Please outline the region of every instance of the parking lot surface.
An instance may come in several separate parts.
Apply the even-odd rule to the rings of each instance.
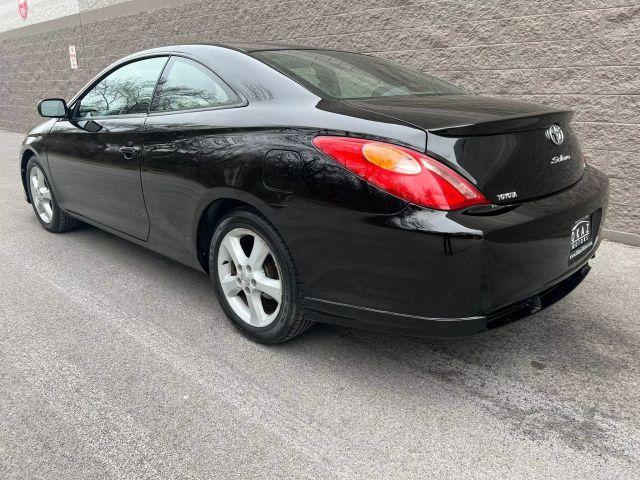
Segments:
[[[0,132],[0,479],[289,478],[331,479],[416,478],[640,478],[640,249],[604,241],[587,280],[565,300],[531,318],[481,336],[451,340],[418,339],[318,325],[295,341],[271,347],[250,343],[227,322],[214,297],[206,275],[149,252],[122,239],[90,227],[55,236],[42,229],[22,194],[17,165],[19,134]]]

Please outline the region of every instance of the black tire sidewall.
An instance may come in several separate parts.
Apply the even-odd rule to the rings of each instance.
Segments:
[[[264,219],[250,211],[242,209],[231,212],[219,223],[214,232],[210,246],[209,261],[209,271],[216,295],[221,306],[232,323],[243,333],[254,340],[263,343],[275,343],[283,340],[287,335],[298,314],[298,287],[293,263],[283,241],[273,227]],[[282,300],[279,313],[272,323],[264,327],[257,327],[247,324],[236,314],[228,303],[220,285],[217,267],[219,247],[226,234],[236,228],[243,228],[254,231],[263,238],[271,250],[279,267],[283,290]]]
[[[30,199],[31,199],[31,204],[37,219],[42,226],[48,231],[55,232],[58,230],[60,219],[60,210],[55,199],[50,180],[41,164],[36,157],[32,157],[27,163],[26,174],[26,181]],[[52,217],[49,223],[44,222],[38,213],[33,198],[32,187],[30,179],[30,172],[34,167],[38,167],[42,172],[47,182],[51,195]]]

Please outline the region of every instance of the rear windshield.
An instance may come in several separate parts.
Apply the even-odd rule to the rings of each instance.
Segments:
[[[447,83],[385,60],[370,56],[347,52],[323,50],[277,50],[253,52],[254,56],[277,69],[321,96],[342,99],[357,99],[394,96],[425,95],[440,95],[463,94],[462,90]]]

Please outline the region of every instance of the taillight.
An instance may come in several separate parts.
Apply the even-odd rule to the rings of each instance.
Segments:
[[[355,174],[370,183],[398,197],[415,204],[439,210],[456,210],[474,205],[490,203],[473,185],[453,170],[429,156],[410,149],[386,143],[355,138],[330,136],[318,136],[313,139],[313,145]]]

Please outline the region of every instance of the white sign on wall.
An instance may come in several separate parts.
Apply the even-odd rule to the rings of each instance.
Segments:
[[[76,54],[76,49],[75,45],[69,45],[69,54],[70,64],[72,69],[77,69],[78,67],[77,59]]]

